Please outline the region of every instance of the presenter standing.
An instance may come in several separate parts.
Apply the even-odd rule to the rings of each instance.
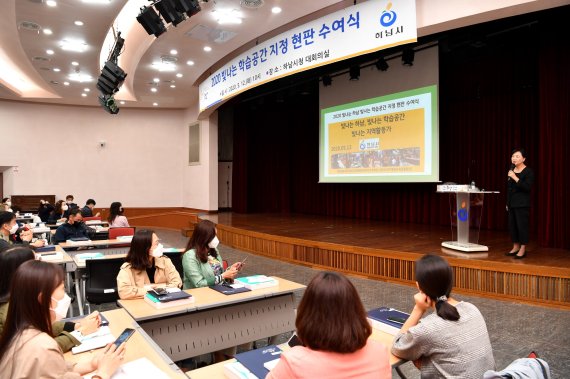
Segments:
[[[529,240],[529,229],[530,197],[531,187],[534,181],[534,174],[532,170],[525,165],[526,153],[523,149],[516,149],[512,151],[511,162],[511,168],[508,172],[507,206],[510,236],[513,242],[513,246],[510,252],[506,253],[507,256],[514,256],[515,259],[523,259],[526,255],[526,246]]]

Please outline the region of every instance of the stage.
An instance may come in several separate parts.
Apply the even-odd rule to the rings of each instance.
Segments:
[[[518,260],[503,255],[512,247],[507,232],[481,231],[479,242],[489,247],[489,252],[465,253],[442,248],[441,242],[451,240],[451,227],[410,224],[398,224],[375,221],[294,214],[252,214],[221,213],[198,216],[202,219],[209,219],[217,224],[219,238],[222,243],[235,248],[273,258],[321,269],[330,269],[368,278],[412,285],[414,261],[423,255],[429,253],[446,257],[454,269],[456,292],[507,300],[570,309],[570,250],[541,248],[532,243],[528,246],[526,259]]]

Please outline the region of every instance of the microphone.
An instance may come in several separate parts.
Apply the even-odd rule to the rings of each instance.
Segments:
[[[513,169],[514,171],[515,165],[515,164],[511,164],[510,167],[511,172]],[[510,177],[508,177],[508,181],[510,181],[513,179]]]

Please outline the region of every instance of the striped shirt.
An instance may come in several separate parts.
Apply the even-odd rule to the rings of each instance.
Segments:
[[[400,333],[396,335],[392,349],[393,354],[404,359],[413,360],[421,359],[421,378],[455,378],[459,379],[482,378],[485,371],[496,369],[491,345],[484,318],[480,312],[472,303],[460,302],[455,306],[460,316],[460,320],[454,321],[445,320],[434,313],[423,318],[418,325],[412,327],[405,333]]]

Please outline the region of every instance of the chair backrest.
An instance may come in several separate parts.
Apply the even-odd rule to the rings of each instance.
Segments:
[[[125,260],[122,258],[90,259],[86,260],[86,283],[85,292],[87,300],[91,303],[99,304],[116,301],[118,298],[117,283],[116,279],[121,267]]]
[[[135,227],[117,227],[113,228],[109,228],[108,230],[109,234],[109,239],[115,239],[120,236],[131,236],[135,234]]]
[[[180,252],[165,252],[164,255],[170,258],[171,261],[175,267],[179,274],[182,280],[184,280],[184,275],[182,261],[182,256]]]
[[[97,221],[101,221],[101,217],[97,217],[93,216],[94,217],[83,217],[83,221],[91,221],[95,220]]]

